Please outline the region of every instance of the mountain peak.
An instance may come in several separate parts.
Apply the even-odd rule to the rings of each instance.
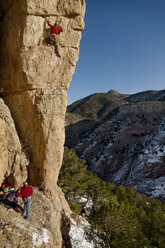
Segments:
[[[106,93],[110,94],[108,95],[114,95],[117,96],[122,94],[117,91],[112,89]]]

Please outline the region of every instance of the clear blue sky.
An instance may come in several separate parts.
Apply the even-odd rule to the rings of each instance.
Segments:
[[[80,44],[80,54],[79,59],[68,93],[68,104],[94,93],[99,92],[106,92],[113,89],[123,93],[131,94],[147,90],[160,90],[165,89],[165,0],[86,0],[85,28],[82,34],[82,38]]]

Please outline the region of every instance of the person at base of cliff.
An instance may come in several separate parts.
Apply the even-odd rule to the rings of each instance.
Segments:
[[[4,183],[1,188],[2,188],[2,193],[3,191],[4,195],[7,195],[9,193],[10,189],[10,184],[6,183]]]
[[[32,199],[31,197],[33,193],[33,191],[32,187],[27,184],[29,183],[25,183],[23,187],[21,188],[20,192],[17,193],[18,198],[19,197],[23,197],[22,198],[24,202],[24,215],[26,212],[26,217],[24,218],[29,219],[30,217],[30,207]]]
[[[60,57],[61,57],[60,54],[59,49],[59,45],[57,37],[60,32],[64,32],[63,31],[62,27],[58,26],[55,22],[54,25],[51,25],[49,21],[47,19],[46,21],[48,25],[49,25],[51,29],[51,33],[50,40],[52,40],[54,42],[57,55]]]

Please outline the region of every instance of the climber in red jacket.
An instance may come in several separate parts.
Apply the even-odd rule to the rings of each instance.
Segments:
[[[27,184],[29,183],[25,183],[23,187],[21,188],[20,193],[18,191],[17,195],[18,197],[22,197],[22,198],[24,202],[24,214],[26,211],[26,219],[29,219],[30,217],[30,209],[31,199],[32,201],[31,197],[33,193],[33,191],[32,187]]]
[[[53,25],[52,26],[48,20],[46,20],[47,24],[50,26],[51,30],[51,41],[52,39],[55,45],[56,51],[58,56],[60,56],[59,50],[59,46],[57,38],[58,34],[60,34],[60,32],[64,32],[63,31],[62,27],[59,27],[56,23]]]

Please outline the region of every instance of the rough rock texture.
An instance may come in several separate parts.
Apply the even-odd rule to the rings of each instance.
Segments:
[[[49,198],[57,209],[55,229],[56,233],[56,239],[59,240],[59,248],[61,239],[59,227],[59,221],[61,217],[61,211],[65,207],[66,203],[63,195],[59,196],[59,192],[55,186],[57,182],[58,174],[62,163],[63,153],[63,147],[65,136],[64,132],[65,114],[67,102],[67,97],[66,90],[68,89],[79,55],[79,44],[84,26],[85,2],[81,0],[45,0],[41,1],[37,0],[1,0],[0,6],[0,95],[11,112],[10,123],[6,125],[5,120],[0,115],[0,150],[2,150],[0,157],[1,168],[0,183],[7,179],[14,186],[20,186],[26,179],[33,185],[39,186]],[[59,34],[60,59],[56,54],[53,46],[48,45],[44,39],[49,36],[50,30],[44,19],[48,18],[51,24],[55,22],[63,28],[63,33]],[[2,108],[6,108],[3,102],[0,102]],[[8,113],[8,109],[2,112]]]
[[[17,247],[24,248],[44,248],[42,247],[52,248],[61,247],[62,238],[61,235],[61,225],[63,225],[63,230],[66,224],[67,223],[62,222],[62,218],[58,214],[59,208],[60,210],[60,205],[54,206],[36,187],[34,190],[34,194],[32,197],[31,212],[31,216],[30,220],[26,220],[21,215],[21,211],[22,203],[21,198],[17,208],[13,209],[4,207],[1,203],[0,208],[0,247],[17,248]],[[61,190],[57,187],[58,197],[56,194],[56,202],[60,203],[62,194]],[[67,203],[65,207],[66,211],[66,215],[69,210]],[[59,223],[59,229],[56,228],[56,223]]]
[[[85,8],[85,2],[83,5],[80,0],[73,1],[5,1],[1,1],[2,12],[1,33],[1,56],[3,63],[1,63],[1,78],[0,89],[1,93],[4,97],[5,102],[9,107],[16,125],[19,135],[30,148],[30,160],[29,179],[32,184],[41,186],[51,193],[52,187],[57,181],[58,174],[61,164],[63,152],[64,134],[64,122],[67,99],[66,91],[73,75],[79,52],[79,44],[84,24],[83,20]],[[52,24],[56,21],[59,25],[63,27],[63,33],[60,34],[59,38],[61,58],[57,57],[54,51],[54,47],[48,45],[45,41],[45,37],[48,37],[49,29],[45,21],[46,16]]]
[[[2,99],[0,99],[0,182],[4,182],[3,181],[5,177],[11,185],[12,184],[16,188],[21,186],[23,182],[27,179],[27,165],[28,167],[29,162],[24,144],[20,142],[19,138],[16,132],[15,126],[8,108],[4,103]]]
[[[164,102],[156,102],[158,103],[154,102],[156,103],[148,103],[132,104],[120,106],[120,110],[119,111],[123,114],[142,114],[140,113],[151,115],[152,112],[152,115],[157,114],[155,115],[162,114],[164,111],[165,113],[165,106]]]

